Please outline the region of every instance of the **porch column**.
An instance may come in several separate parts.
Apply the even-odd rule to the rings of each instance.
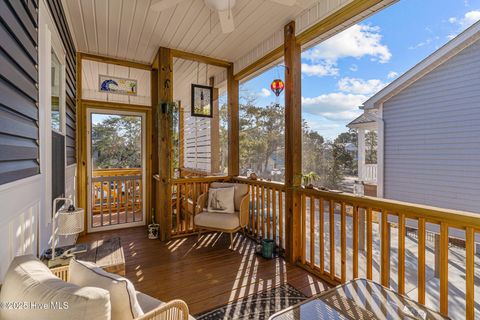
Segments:
[[[301,46],[296,42],[295,29],[295,22],[293,21],[285,26],[284,31],[284,48],[285,72],[285,177],[286,197],[285,201],[286,211],[286,255],[289,262],[296,262],[300,256],[301,250],[301,223],[300,219],[301,215],[301,202],[300,195],[297,190],[301,185],[301,154],[302,150],[301,101]]]
[[[173,103],[173,59],[171,49],[160,47],[156,58],[158,62],[157,77],[157,95],[158,97],[157,102],[154,106],[156,114],[156,123],[154,135],[158,135],[157,142],[157,152],[158,160],[157,164],[158,170],[158,180],[156,184],[156,209],[155,211],[157,220],[160,225],[160,236],[162,241],[170,239],[170,231],[172,223],[171,202],[171,174],[172,172],[171,159],[172,146],[171,141],[171,115],[168,104]]]
[[[239,84],[238,80],[235,80],[234,75],[233,65],[230,65],[227,69],[227,83],[228,105],[228,176],[239,176]]]
[[[365,129],[361,128],[359,128],[357,132],[358,132],[358,152],[357,150],[358,156],[358,176],[359,180],[364,180],[365,174],[364,172],[365,168]]]

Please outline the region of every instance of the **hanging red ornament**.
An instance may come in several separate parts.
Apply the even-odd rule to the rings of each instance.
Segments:
[[[271,84],[271,89],[277,97],[279,96],[284,89],[284,82],[280,79],[274,79]]]

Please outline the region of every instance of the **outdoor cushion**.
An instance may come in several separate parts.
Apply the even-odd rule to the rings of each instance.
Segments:
[[[234,201],[235,211],[240,211],[240,208],[241,202],[243,198],[249,191],[249,187],[247,184],[231,183],[218,182],[215,182],[211,183],[210,188],[224,188],[233,187],[235,188],[234,197]]]
[[[98,267],[93,263],[71,259],[70,264],[70,277],[69,282],[79,286],[95,286],[106,290],[110,293],[111,311],[112,319],[125,320],[131,320],[144,314],[137,300],[137,295],[133,284],[127,279],[121,276],[115,274],[109,273]]]
[[[0,294],[0,301],[4,303],[9,302],[27,302],[21,309],[14,309],[0,308],[0,319],[6,320],[39,319],[55,320],[60,319],[77,320],[104,319],[111,320],[111,310],[110,295],[108,291],[100,288],[90,287],[80,287],[74,284],[65,282],[52,274],[46,265],[32,255],[25,255],[14,258],[6,274]]]
[[[234,190],[233,186],[228,188],[209,188],[207,210],[208,212],[231,213],[235,212],[234,201]]]
[[[207,212],[203,212],[194,216],[194,222],[196,226],[218,229],[227,230],[232,230],[240,226],[239,216],[239,212],[231,213],[225,213]]]

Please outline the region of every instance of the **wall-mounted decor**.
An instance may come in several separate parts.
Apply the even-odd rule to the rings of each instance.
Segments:
[[[191,115],[199,117],[213,117],[213,87],[204,85],[192,84],[191,99]]]
[[[99,75],[99,91],[102,92],[120,94],[130,95],[137,96],[137,80],[121,78],[104,75]]]

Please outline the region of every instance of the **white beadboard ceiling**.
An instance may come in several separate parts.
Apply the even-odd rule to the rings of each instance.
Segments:
[[[203,0],[186,0],[171,8],[161,12],[154,11],[149,8],[157,0],[63,0],[75,38],[76,45],[79,51],[147,63],[151,63],[156,52],[160,46],[168,47],[227,60],[235,61],[296,17],[304,8],[297,6],[289,7],[265,0],[237,0],[233,12],[236,30],[226,35],[221,32],[218,15],[206,7]],[[345,0],[335,0],[335,2],[345,2]]]
[[[296,6],[283,6],[267,0],[237,0],[233,12],[236,29],[232,33],[222,34],[217,14],[206,7],[203,0],[186,0],[171,8],[161,12],[151,10],[149,6],[159,0],[62,0],[77,49],[82,52],[101,55],[138,62],[151,63],[158,48],[162,46],[212,57],[234,62],[234,71],[237,72],[283,43],[283,28],[289,21],[296,20],[297,34],[341,8],[354,0],[301,0],[302,4],[311,3],[307,8]],[[174,66],[174,99],[185,101],[188,97],[190,90],[189,85],[196,81],[198,68],[201,75],[205,75],[205,65],[199,65],[195,62],[175,59]],[[330,36],[396,0],[385,0],[380,4],[336,28],[322,38]],[[208,76],[215,75],[216,83],[222,84],[226,74],[224,69],[209,67]]]

